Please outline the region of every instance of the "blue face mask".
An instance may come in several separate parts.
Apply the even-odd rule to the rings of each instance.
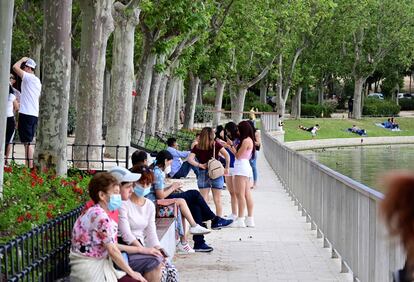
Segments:
[[[108,208],[110,211],[114,211],[120,208],[122,204],[122,199],[120,194],[114,194],[110,196],[110,199],[108,204]]]
[[[142,187],[141,185],[137,184],[134,188],[134,192],[136,195],[136,196],[140,197],[144,197],[150,193],[151,191],[151,187],[147,188]]]

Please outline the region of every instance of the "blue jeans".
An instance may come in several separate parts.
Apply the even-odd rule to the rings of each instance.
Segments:
[[[257,170],[256,160],[257,156],[254,157],[256,158],[251,158],[249,161],[252,168],[253,174],[253,178],[254,182],[256,182],[258,177]]]
[[[184,162],[183,162],[180,168],[172,177],[174,179],[178,179],[184,177],[186,177],[190,171],[191,168],[197,176],[198,176],[198,168],[190,164],[186,161]]]

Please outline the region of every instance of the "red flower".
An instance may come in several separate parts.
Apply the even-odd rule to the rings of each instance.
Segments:
[[[28,220],[32,219],[32,214],[29,212],[27,212],[25,218],[26,216],[27,221]]]
[[[17,221],[18,223],[22,223],[24,220],[25,219],[23,215],[22,215],[18,217],[17,216]]]
[[[52,210],[56,207],[52,204],[49,204],[48,207],[49,210]]]
[[[86,171],[91,175],[94,175],[96,172],[96,170],[92,170],[90,169]]]
[[[7,173],[11,173],[13,171],[12,167],[6,167],[5,165],[4,170],[4,172]]]
[[[49,210],[46,214],[46,215],[48,219],[52,219],[53,217],[53,215]]]
[[[33,179],[31,182],[31,187],[35,187],[36,183],[35,179],[34,181]]]

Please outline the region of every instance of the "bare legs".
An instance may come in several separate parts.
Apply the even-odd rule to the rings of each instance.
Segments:
[[[161,281],[162,274],[161,267],[162,269],[162,264],[161,262],[158,266],[151,271],[146,273],[143,275],[145,279],[149,282],[157,282]]]
[[[231,200],[231,208],[232,214],[237,216],[238,215],[237,198],[237,197],[234,184],[234,177],[232,176],[225,176],[227,188],[230,194]]]
[[[26,165],[28,165],[29,168],[33,168],[33,157],[34,149],[32,145],[29,144],[31,143],[28,143],[24,145],[25,149],[25,153]]]
[[[249,217],[253,216],[253,209],[254,207],[253,200],[250,189],[250,181],[248,177],[244,176],[237,175],[235,176],[234,177],[234,189],[236,193],[238,210],[238,217],[240,218],[245,216],[245,211],[247,206],[247,214]]]
[[[200,193],[206,202],[208,203],[209,194],[210,190],[212,190],[213,198],[214,203],[216,208],[216,215],[220,217],[222,217],[222,210],[221,193],[221,189],[214,188],[210,189],[211,188],[203,188],[199,189]]]
[[[5,159],[7,165],[8,161],[8,160],[12,146],[11,144],[7,144],[6,146],[5,155]]]

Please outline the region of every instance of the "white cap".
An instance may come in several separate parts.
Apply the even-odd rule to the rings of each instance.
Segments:
[[[34,69],[36,68],[36,64],[34,60],[30,58],[25,62],[25,65],[29,67]]]
[[[132,173],[128,170],[125,168],[117,166],[116,166],[112,168],[108,171],[108,172],[117,179],[119,183],[126,182],[134,182],[139,180],[141,176],[141,174],[136,173]]]

